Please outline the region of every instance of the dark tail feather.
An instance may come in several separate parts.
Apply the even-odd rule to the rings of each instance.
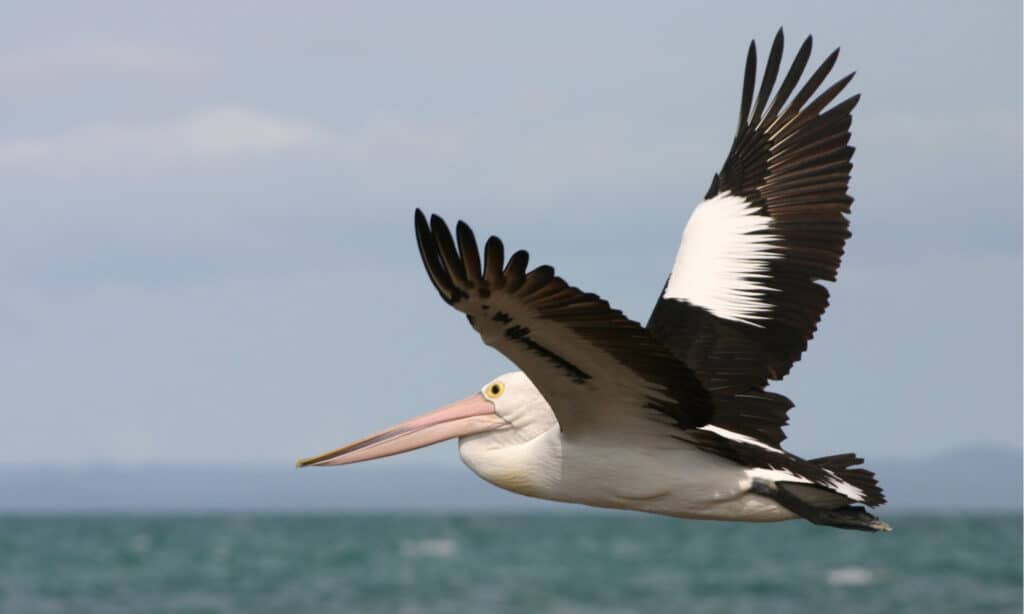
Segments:
[[[851,468],[864,463],[863,459],[852,453],[848,453],[813,459],[810,462],[830,471],[843,480],[862,491],[865,495],[863,503],[871,508],[884,504],[886,500],[882,490],[878,484],[874,473],[864,468]]]
[[[771,498],[790,511],[816,524],[848,529],[876,532],[888,532],[892,529],[888,524],[869,513],[863,507],[851,505],[846,497],[822,487],[806,483],[759,480],[755,480],[751,492]]]
[[[770,497],[792,512],[816,524],[866,531],[891,531],[891,527],[848,498],[839,492],[822,484],[826,479],[814,484],[798,482],[755,480],[754,492]],[[851,453],[813,459],[809,462],[840,480],[844,481],[864,493],[862,504],[872,507],[885,503],[885,498],[872,472],[855,466],[864,463],[862,459]]]

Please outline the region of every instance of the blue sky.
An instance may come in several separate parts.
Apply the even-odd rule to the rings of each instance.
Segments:
[[[510,366],[439,300],[422,270],[411,229],[415,206],[469,221],[480,235],[493,233],[644,322],[669,270],[684,222],[722,161],[734,129],[746,44],[755,37],[764,52],[779,25],[786,27],[788,59],[805,34],[814,33],[816,60],[841,45],[837,74],[858,70],[850,90],[864,94],[854,120],[853,233],[830,310],[808,352],[779,390],[793,397],[789,449],[811,455],[853,450],[866,455],[915,456],[967,445],[1019,444],[1021,435],[1021,7],[1019,2],[858,4],[812,7],[804,3],[645,4],[641,9],[620,4],[391,4],[174,3],[155,9],[128,2],[35,4],[11,18],[0,46],[0,182],[0,340],[0,462],[289,461],[337,445],[472,392]],[[418,452],[417,462],[458,463],[453,444]]]

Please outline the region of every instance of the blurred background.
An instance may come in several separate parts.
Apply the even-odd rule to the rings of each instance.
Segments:
[[[552,611],[1021,611],[1022,11],[1020,2],[821,5],[532,3],[501,7],[469,3],[141,3],[99,1],[79,4],[38,2],[9,12],[0,50],[0,369],[0,608],[3,612]],[[291,463],[464,396],[511,367],[438,298],[422,270],[411,228],[414,207],[468,221],[480,235],[494,234],[644,322],[668,274],[685,221],[725,156],[734,131],[747,43],[756,38],[763,58],[779,26],[787,33],[786,63],[806,34],[815,35],[814,63],[841,45],[835,76],[858,71],[849,91],[864,94],[854,118],[853,232],[830,309],[807,353],[777,390],[794,399],[787,448],[806,457],[856,450],[878,474],[891,502],[879,512],[897,528],[890,536],[853,534],[796,523],[743,526],[689,522],[545,504],[498,491],[461,466],[454,442],[351,469],[294,471]]]

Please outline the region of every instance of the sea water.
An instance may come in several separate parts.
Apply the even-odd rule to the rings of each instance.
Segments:
[[[491,513],[429,514],[363,514],[325,515],[118,515],[0,516],[0,612],[5,614],[64,613],[367,613],[550,612],[565,613],[688,612],[1020,613],[1022,609],[1022,520],[1020,515],[931,516],[882,514],[895,528],[891,534],[872,534],[819,527],[803,522],[752,524],[685,521],[628,513],[558,513],[527,515]]]

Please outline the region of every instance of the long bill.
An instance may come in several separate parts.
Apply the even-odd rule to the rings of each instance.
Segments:
[[[341,465],[365,461],[410,451],[456,437],[460,437],[510,426],[508,422],[496,414],[493,403],[478,393],[463,400],[402,423],[324,454],[299,460],[296,467]]]

